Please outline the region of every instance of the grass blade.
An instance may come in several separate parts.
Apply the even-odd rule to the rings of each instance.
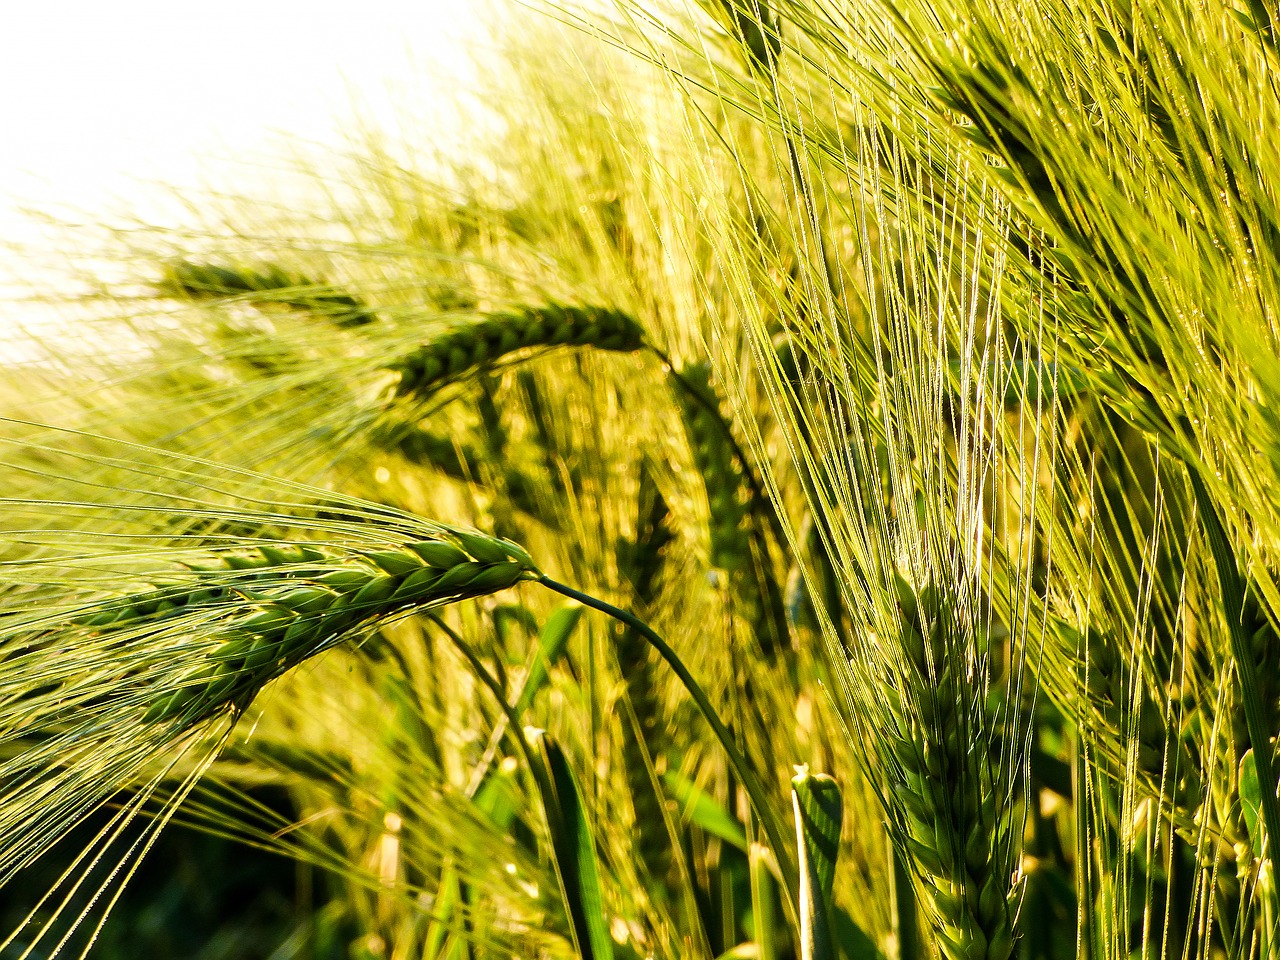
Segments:
[[[833,891],[843,812],[841,792],[835,780],[826,774],[810,774],[806,767],[792,779],[792,798],[800,862],[800,911],[802,960],[836,960],[837,954],[832,917]]]
[[[547,734],[541,733],[534,742],[544,773],[538,778],[548,825],[551,832],[556,869],[569,912],[577,947],[584,960],[613,960],[612,942],[605,916],[594,837],[585,815],[580,790],[562,749]]]

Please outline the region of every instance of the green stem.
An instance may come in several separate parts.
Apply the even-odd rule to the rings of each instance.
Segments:
[[[777,946],[779,935],[774,914],[774,882],[766,867],[758,844],[753,842],[748,849],[748,865],[754,927],[753,938],[758,946],[760,960],[777,960]]]
[[[544,779],[539,774],[533,750],[525,736],[521,718],[507,700],[505,692],[468,643],[439,616],[432,613],[426,618],[445,634],[467,661],[474,674],[492,694],[507,722],[507,727],[523,759],[540,786],[544,785]]]
[[[1081,730],[1077,729],[1073,737],[1072,791],[1075,822],[1074,848],[1078,918],[1077,923],[1077,960],[1092,960],[1100,954],[1096,950],[1092,870],[1088,800],[1092,793],[1089,787],[1089,771]]]
[[[707,696],[672,648],[644,622],[627,611],[542,575],[537,581],[550,589],[621,621],[644,637],[674,671],[712,729],[724,749],[735,774],[746,790],[772,849],[792,906],[798,902],[799,881],[794,867],[785,855],[784,835],[767,801],[765,791],[736,745],[736,739],[728,727],[722,722]]]
[[[508,728],[542,799],[547,826],[556,854],[553,861],[565,906],[571,917],[570,929],[577,954],[584,960],[592,960],[595,954],[589,939],[583,932],[589,921],[580,913],[578,900],[571,891],[565,872],[563,845],[560,836],[561,826],[555,822],[549,804],[556,792],[546,765],[535,752],[524,732],[520,717],[508,701],[504,690],[467,642],[440,617],[433,614],[427,618],[448,637],[455,647],[467,660],[475,675],[490,691],[507,720]],[[460,876],[460,895],[463,890]]]

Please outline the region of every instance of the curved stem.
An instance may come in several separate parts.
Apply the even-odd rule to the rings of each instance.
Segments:
[[[798,901],[799,881],[793,866],[785,855],[784,834],[770,808],[763,787],[737,746],[733,733],[721,720],[706,694],[671,647],[645,623],[630,612],[556,581],[542,574],[537,581],[546,587],[617,619],[633,629],[650,643],[676,674],[719,740],[727,755],[732,769],[746,791],[775,856],[782,879],[788,891],[789,902],[792,906]]]
[[[537,740],[540,749],[538,756],[520,725],[520,716],[507,700],[502,687],[463,638],[436,614],[427,618],[444,632],[468,661],[476,675],[491,692],[501,708],[541,797],[545,817],[554,855],[553,862],[566,908],[569,913],[571,933],[578,956],[584,960],[611,956],[609,950],[601,947],[602,941],[607,945],[608,934],[601,925],[606,920],[601,910],[597,875],[593,866],[589,882],[576,859],[580,855],[579,840],[572,829],[566,830],[567,819],[580,823],[581,809],[567,817],[563,798],[567,795],[551,756],[550,738],[539,733]],[[578,788],[570,782],[567,789],[575,794]],[[594,840],[589,840],[592,846],[591,859],[595,861]]]

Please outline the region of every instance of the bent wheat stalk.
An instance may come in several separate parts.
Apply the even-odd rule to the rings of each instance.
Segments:
[[[799,877],[795,867],[786,856],[785,832],[767,800],[765,789],[737,746],[737,738],[721,719],[707,696],[678,655],[666,641],[641,620],[628,612],[543,575],[536,577],[538,583],[619,620],[639,633],[650,643],[676,674],[725,751],[734,774],[742,784],[760,821],[773,852],[789,896],[788,905],[794,909],[799,897]]]

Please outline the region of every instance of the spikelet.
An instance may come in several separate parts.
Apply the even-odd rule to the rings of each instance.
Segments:
[[[168,587],[101,603],[78,614],[77,623],[101,632],[133,628],[202,608],[216,623],[217,646],[152,698],[143,715],[144,722],[195,725],[232,705],[242,709],[266,683],[378,617],[501,591],[537,574],[521,547],[482,535],[456,531],[442,537],[407,544],[404,548],[366,553],[359,559],[332,556],[308,545],[260,548],[259,556],[227,556],[218,568],[201,570],[205,582],[194,588]]]
[[[487,314],[481,320],[457,326],[392,364],[390,368],[400,373],[396,395],[426,397],[448,383],[488,368],[507,355],[524,348],[568,346],[591,346],[602,350],[630,352],[643,346],[643,330],[635,320],[623,312],[603,307],[551,304],[514,311]]]

